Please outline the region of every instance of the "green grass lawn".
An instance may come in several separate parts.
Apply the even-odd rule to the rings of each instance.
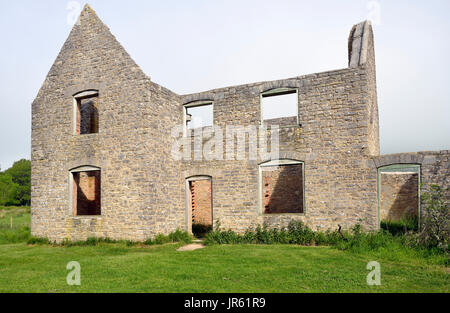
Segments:
[[[0,292],[449,292],[449,280],[445,268],[441,266],[424,264],[423,260],[398,260],[380,259],[370,255],[360,255],[349,253],[326,247],[305,247],[280,245],[266,246],[247,245],[225,246],[210,246],[200,250],[185,252],[177,252],[174,244],[150,247],[128,247],[122,244],[105,244],[98,246],[69,247],[29,246],[25,244],[0,245]],[[366,264],[374,259],[381,264],[381,286],[367,286],[366,281]],[[66,264],[71,261],[78,261],[81,266],[81,286],[69,286],[66,282]]]
[[[96,246],[76,246],[68,247],[44,245],[32,246],[22,243],[0,244],[0,292],[215,292],[449,292],[449,272],[447,267],[435,264],[429,260],[407,253],[392,254],[383,252],[357,253],[343,251],[330,247],[305,247],[289,245],[216,245],[193,251],[180,252],[176,251],[180,244],[168,244],[160,246],[128,246],[124,243],[100,244]],[[381,265],[381,286],[367,286],[366,277],[369,272],[366,268],[368,261],[378,261]],[[65,267],[69,261],[78,261],[81,266],[81,286],[69,286],[66,282],[66,277],[69,272]],[[18,212],[1,213],[0,226],[9,225],[9,214],[16,214],[17,223],[29,219],[29,213],[24,212],[21,216]]]

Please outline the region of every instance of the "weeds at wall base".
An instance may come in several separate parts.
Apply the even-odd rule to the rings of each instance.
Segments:
[[[27,244],[32,245],[51,245],[68,247],[79,246],[97,246],[101,244],[124,244],[127,246],[148,245],[159,245],[169,243],[192,243],[192,236],[188,233],[184,231],[178,230],[167,235],[158,235],[153,239],[149,239],[143,242],[138,242],[126,240],[115,240],[108,238],[101,238],[91,237],[84,241],[76,241],[64,240],[60,243],[52,242],[46,238],[39,238],[31,236],[27,239]]]
[[[400,235],[394,235],[388,231],[382,230],[375,232],[364,232],[359,224],[355,226],[350,230],[341,232],[335,231],[329,231],[321,232],[312,230],[302,222],[292,221],[287,228],[270,228],[266,226],[259,226],[254,229],[250,229],[242,234],[238,234],[231,230],[222,230],[216,229],[206,235],[204,243],[207,245],[224,244],[259,244],[263,245],[274,244],[291,244],[307,246],[329,246],[341,250],[357,253],[364,253],[369,252],[393,259],[400,259],[406,256],[411,255],[427,259],[432,263],[450,266],[448,250],[443,250],[437,247],[425,247],[418,244],[416,239],[417,234],[412,232]]]

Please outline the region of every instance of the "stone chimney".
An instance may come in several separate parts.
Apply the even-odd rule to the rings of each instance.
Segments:
[[[374,45],[373,42],[373,32],[372,27],[370,21],[365,21],[360,23],[353,26],[350,33],[348,42],[349,56],[349,67],[354,68],[367,63],[369,58],[374,55],[373,52]]]

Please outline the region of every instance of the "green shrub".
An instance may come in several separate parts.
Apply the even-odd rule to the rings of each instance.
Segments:
[[[83,241],[82,240],[78,241],[71,241],[67,239],[65,239],[60,243],[56,245],[58,245],[67,247],[82,246],[96,246],[103,243],[108,244],[115,243],[119,243],[120,241],[113,240],[109,238],[105,238],[89,237],[87,240]]]
[[[169,242],[169,240],[167,236],[160,234],[158,235],[154,238],[154,244],[155,244],[159,245],[164,244]]]
[[[284,244],[311,245],[332,246],[337,249],[344,250],[356,253],[375,252],[383,253],[389,256],[395,256],[413,254],[423,257],[433,257],[436,263],[441,264],[448,264],[450,259],[437,248],[430,249],[420,245],[411,239],[412,233],[404,235],[394,235],[390,232],[383,230],[372,232],[364,232],[360,225],[355,225],[350,231],[332,231],[328,230],[324,232],[312,230],[302,222],[292,221],[287,228],[270,228],[266,225],[257,227],[253,229],[249,229],[242,234],[238,234],[231,230],[219,230],[217,226],[215,230],[207,234],[204,242],[206,245],[223,244]]]
[[[108,238],[103,238],[91,237],[84,241],[71,241],[67,239],[63,240],[60,244],[50,242],[47,238],[38,238],[29,236],[20,241],[25,241],[29,244],[51,244],[68,247],[81,246],[97,246],[101,244],[123,244],[127,246],[133,246],[141,244],[141,243],[128,240],[115,240]],[[192,238],[190,234],[184,231],[177,230],[173,232],[166,236],[161,234],[157,235],[153,240],[151,239],[146,240],[143,244],[146,245],[158,245],[168,243],[177,243],[175,242],[192,243]],[[29,234],[29,228],[28,231]]]
[[[151,239],[147,239],[144,243],[144,244],[149,245],[156,245],[168,243],[174,243],[178,242],[187,243],[191,243],[192,241],[192,237],[188,232],[179,230],[175,230],[177,231],[173,232],[166,236],[161,234],[157,235],[153,240]]]
[[[423,208],[423,216],[420,233],[415,238],[417,244],[429,248],[438,248],[448,253],[450,251],[449,247],[450,241],[450,216],[449,203],[445,196],[444,191],[439,185],[430,185],[428,189],[422,193],[422,197],[424,205]],[[450,188],[445,191],[449,192]]]
[[[348,232],[346,236],[346,240],[343,240],[336,242],[335,246],[342,250],[350,250],[356,252],[371,251],[375,251],[381,248],[385,248],[394,243],[397,239],[392,234],[386,231],[382,230],[375,232],[363,232],[360,226],[356,224],[356,226],[352,228],[350,232]]]
[[[50,242],[47,238],[43,238],[35,237],[31,236],[27,241],[27,244],[32,245],[45,245],[50,244]]]
[[[417,216],[410,216],[412,217],[407,217],[403,219],[394,221],[387,220],[381,221],[380,225],[381,229],[385,230],[389,232],[394,235],[399,235],[406,234],[410,232],[417,232],[418,230],[418,220]]]
[[[337,232],[315,232],[312,230],[301,221],[291,221],[287,228],[270,228],[266,225],[261,226],[259,225],[254,229],[249,229],[243,234],[238,234],[231,230],[219,230],[216,226],[216,229],[205,236],[205,244],[209,245],[216,244],[288,244],[311,245],[328,245],[340,240]]]
[[[174,242],[191,243],[192,241],[192,237],[188,232],[177,229],[176,231],[169,234],[168,236],[169,242]]]

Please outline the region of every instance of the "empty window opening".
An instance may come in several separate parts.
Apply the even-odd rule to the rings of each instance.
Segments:
[[[285,124],[298,125],[298,93],[296,89],[281,88],[266,92],[261,95],[261,99],[262,121],[270,122],[272,125],[272,122],[277,122],[281,124]]]
[[[379,169],[378,179],[379,189],[379,217],[383,228],[389,227],[394,222],[399,222],[404,225],[410,230],[417,230],[419,223],[419,197],[420,175],[420,169],[419,165],[413,165],[409,166],[400,164],[401,165],[392,165]]]
[[[73,209],[74,215],[78,216],[89,215],[101,215],[101,173],[99,169],[94,171],[86,171],[74,172],[72,173],[73,179],[73,184],[72,199]]]
[[[99,132],[99,124],[98,101],[98,93],[90,93],[89,95],[77,97],[75,98],[76,102],[75,123],[75,134],[78,135],[97,133]]]
[[[303,163],[290,163],[288,162],[270,165],[271,162],[266,165],[261,165],[261,195],[262,199],[261,203],[262,207],[262,213],[267,214],[292,213],[304,213],[304,186]]]
[[[213,106],[212,102],[207,102],[205,103],[197,103],[185,105],[185,111],[186,129],[192,129],[199,128],[211,126],[213,125]]]
[[[192,232],[196,237],[201,237],[205,234],[212,229],[213,222],[212,207],[212,192],[211,179],[201,179],[197,180],[193,180],[189,181],[189,195],[191,218]]]

